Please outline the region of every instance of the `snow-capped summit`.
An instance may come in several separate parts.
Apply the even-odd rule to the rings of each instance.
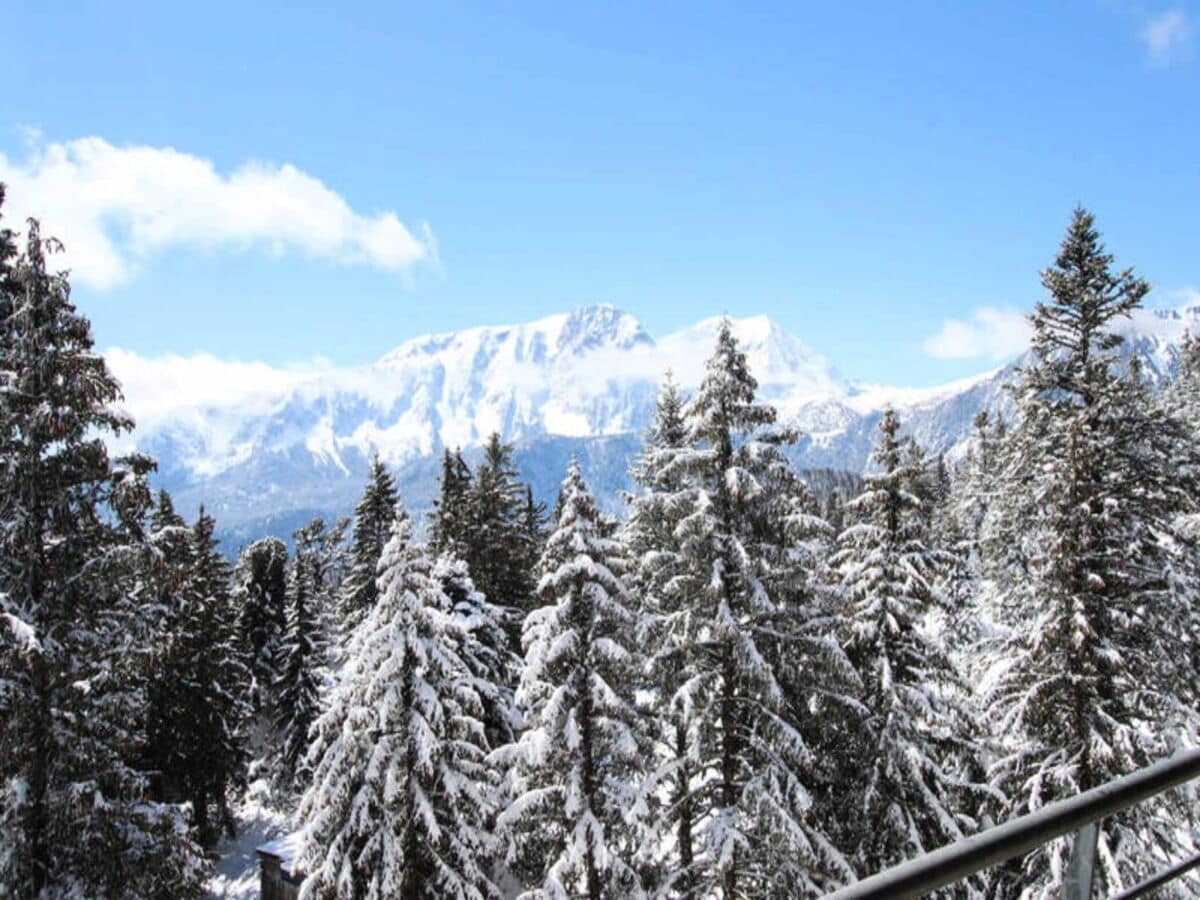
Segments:
[[[654,342],[635,317],[608,304],[596,304],[521,324],[494,326],[480,326],[458,331],[412,338],[383,356],[375,365],[385,369],[398,369],[415,364],[426,365],[432,357],[445,362],[467,363],[498,360],[509,363],[542,365],[603,348],[626,350],[642,345],[653,346]]]
[[[144,393],[149,411],[133,438],[160,460],[160,479],[186,507],[204,501],[225,525],[246,525],[274,516],[275,528],[290,515],[346,512],[352,507],[371,455],[378,453],[399,472],[409,506],[419,511],[435,486],[437,457],[445,447],[462,447],[470,457],[493,430],[518,446],[517,460],[527,481],[551,493],[570,454],[589,459],[589,477],[602,501],[613,508],[652,407],[661,377],[669,368],[685,391],[699,385],[721,318],[710,318],[655,340],[633,316],[610,305],[591,305],[521,324],[478,327],[409,339],[371,365],[340,369],[328,367],[263,380],[254,369],[257,386],[216,402],[211,390],[171,407],[164,385],[130,374],[130,354],[117,352],[110,359],[136,417]],[[948,385],[918,390],[854,383],[769,316],[729,320],[765,401],[778,407],[781,419],[803,432],[795,454],[798,465],[862,470],[868,460],[881,408],[896,406],[906,427],[933,452],[952,451],[968,435],[975,411],[1004,402],[1003,382],[1011,376],[1011,366]],[[1122,327],[1127,353],[1139,358],[1147,375],[1157,381],[1175,369],[1182,334],[1200,321],[1200,307],[1142,312]]]
[[[848,383],[830,363],[768,316],[761,315],[730,320],[732,331],[746,355],[752,373],[766,395],[776,403],[788,397],[794,400],[842,396],[850,389]],[[712,317],[662,338],[659,342],[664,358],[671,360],[682,383],[688,386],[698,383],[704,362],[712,350],[715,335],[723,317]]]
[[[557,350],[560,357],[569,354],[580,355],[604,346],[619,350],[629,350],[639,347],[653,347],[655,342],[643,328],[640,322],[631,315],[609,304],[599,304],[578,308],[565,315],[558,335]]]

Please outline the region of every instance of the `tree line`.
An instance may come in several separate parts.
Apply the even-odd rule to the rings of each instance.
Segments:
[[[493,434],[474,469],[455,451],[444,452],[437,499],[425,523],[412,523],[387,467],[377,457],[352,519],[310,522],[285,543],[268,537],[243,547],[231,566],[218,551],[206,511],[189,524],[147,483],[155,463],[141,454],[110,458],[105,440],[133,427],[115,408],[121,394],[46,255],[56,247],[30,221],[20,253],[11,230],[0,235],[0,882],[15,896],[189,897],[202,894],[210,848],[235,826],[230,807],[252,778],[269,780],[301,832],[302,897],[810,897],[1148,764],[1189,741],[1197,725],[1196,563],[1200,342],[1185,340],[1178,378],[1157,392],[1122,354],[1114,324],[1139,306],[1150,287],[1128,270],[1116,271],[1088,212],[1076,210],[1032,315],[1033,351],[1010,387],[1013,412],[981,411],[963,457],[930,459],[890,409],[882,416],[870,468],[861,480],[821,476],[834,485],[822,502],[788,456],[798,436],[756,397],[757,383],[726,322],[695,392],[663,382],[620,521],[603,513],[574,462],[549,513],[518,478],[510,448]],[[1102,822],[1098,847],[1100,890],[1128,885],[1193,849],[1185,800],[1173,794]],[[1054,896],[1064,879],[1069,843],[1062,839],[962,886],[960,894],[1001,898]]]

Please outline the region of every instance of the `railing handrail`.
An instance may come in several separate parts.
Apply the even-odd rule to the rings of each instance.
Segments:
[[[1077,831],[1082,827],[1200,776],[1200,749],[1188,749],[1145,768],[1070,798],[1065,799],[890,868],[829,894],[825,900],[850,900],[918,898],[936,889],[959,881],[982,870],[1019,856],[1054,839]]]

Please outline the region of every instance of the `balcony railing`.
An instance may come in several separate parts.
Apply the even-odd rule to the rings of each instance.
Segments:
[[[983,870],[1020,856],[1063,835],[1076,834],[1067,882],[1063,889],[1063,900],[1090,900],[1098,821],[1200,776],[1200,749],[1184,751],[1149,767],[987,830],[898,865],[829,894],[826,900],[899,900],[922,897],[939,888],[951,885]],[[1176,864],[1111,899],[1127,900],[1145,895],[1200,865],[1200,854]]]

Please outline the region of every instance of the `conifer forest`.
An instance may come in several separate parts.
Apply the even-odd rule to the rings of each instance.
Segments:
[[[210,512],[184,510],[155,482],[156,460],[117,441],[137,427],[56,257],[60,245],[33,220],[0,219],[0,898],[200,898],[248,826],[248,808],[271,822],[259,839],[288,839],[302,900],[820,897],[854,881],[1143,767],[1196,743],[1200,725],[1200,335],[1186,338],[1172,379],[1153,383],[1123,350],[1120,324],[1141,307],[1150,285],[1107,248],[1092,214],[1077,207],[1041,273],[1042,294],[1026,304],[1032,343],[994,407],[979,411],[963,453],[930,453],[893,408],[880,417],[868,466],[853,478],[814,478],[788,451],[801,438],[758,393],[759,381],[727,320],[717,331],[695,389],[664,375],[617,515],[597,498],[585,458],[555,473],[557,494],[541,497],[518,474],[513,446],[496,433],[473,455],[447,448],[428,482],[433,507],[416,511],[384,457],[375,456],[354,510],[230,547]],[[1108,896],[1199,850],[1194,794],[1177,789],[1100,823],[1095,896]],[[1058,898],[1072,842],[1063,837],[943,892],[942,897]],[[1168,890],[1188,897],[1200,882],[1183,879]]]

